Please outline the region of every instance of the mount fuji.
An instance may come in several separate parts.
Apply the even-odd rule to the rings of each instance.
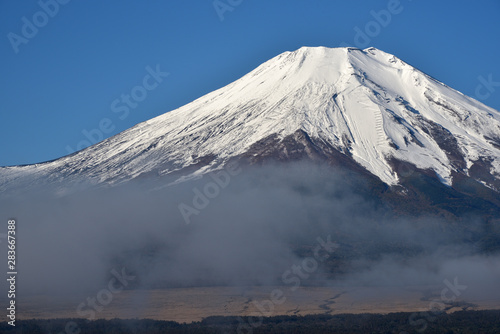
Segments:
[[[422,179],[445,192],[483,198],[498,205],[500,188],[500,116],[499,112],[447,86],[392,55],[377,49],[303,47],[295,51],[283,53],[269,60],[241,78],[184,106],[142,123],[81,151],[52,161],[30,165],[0,167],[0,192],[5,192],[50,184],[56,185],[60,192],[79,182],[110,186],[145,178],[160,178],[167,176],[176,183],[195,178],[222,168],[231,161],[244,161],[249,164],[257,164],[267,160],[279,161],[302,160],[322,161],[345,168],[369,179],[380,188],[399,196],[409,196],[413,192],[430,192],[429,187],[419,188]]]

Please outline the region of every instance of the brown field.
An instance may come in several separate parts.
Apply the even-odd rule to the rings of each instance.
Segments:
[[[198,321],[209,316],[243,316],[260,314],[255,304],[271,299],[271,292],[275,289],[282,289],[285,301],[280,304],[274,304],[271,310],[265,310],[267,316],[282,315],[331,314],[348,313],[371,313],[412,312],[430,311],[433,304],[441,303],[440,291],[442,287],[421,286],[415,287],[351,287],[347,288],[337,287],[301,287],[294,291],[287,287],[258,286],[260,287],[209,287],[123,291],[113,295],[111,302],[96,314],[96,318],[110,319],[115,318],[146,318],[160,320],[171,320],[179,322],[189,322]],[[18,319],[45,318],[82,318],[76,311],[79,304],[85,301],[85,297],[69,301],[67,297],[60,297],[40,295],[18,298]],[[462,300],[458,298],[454,302],[441,304],[447,312],[462,310],[500,309],[500,299]]]

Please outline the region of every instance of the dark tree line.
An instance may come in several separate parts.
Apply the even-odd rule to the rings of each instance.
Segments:
[[[400,312],[385,315],[375,314],[351,314],[329,315],[291,316],[278,316],[260,319],[252,319],[237,317],[213,317],[207,318],[200,322],[185,324],[170,321],[142,320],[124,320],[118,319],[89,321],[81,319],[20,320],[16,322],[16,327],[12,327],[5,322],[0,323],[0,333],[53,334],[67,333],[65,327],[70,322],[74,322],[77,326],[73,328],[74,333],[113,334],[126,334],[193,333],[197,334],[214,333],[251,333],[260,334],[275,333],[279,334],[318,333],[338,333],[342,334],[365,333],[395,334],[406,333],[419,333],[420,327],[413,326],[409,321],[411,313]],[[488,310],[486,311],[462,311],[438,316],[432,322],[428,322],[427,327],[421,333],[431,334],[436,333],[454,334],[481,333],[500,333],[500,310]],[[243,326],[252,323],[255,327]]]

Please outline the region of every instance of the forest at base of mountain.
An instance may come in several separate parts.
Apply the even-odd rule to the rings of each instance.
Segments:
[[[71,330],[75,333],[111,334],[116,333],[124,334],[133,333],[149,334],[170,333],[252,333],[256,334],[275,333],[347,333],[351,334],[362,333],[398,334],[405,333],[445,333],[450,334],[459,333],[463,334],[474,333],[500,333],[500,310],[483,310],[479,311],[460,311],[449,314],[435,314],[430,311],[413,313],[406,312],[392,313],[384,315],[378,314],[349,314],[327,315],[289,316],[279,316],[259,318],[235,317],[210,317],[198,322],[180,324],[172,321],[163,321],[144,319],[126,319],[98,320],[90,321],[82,319],[19,320],[14,328],[5,322],[0,323],[0,333],[26,333],[35,334],[58,333],[66,333],[65,326],[69,323],[74,325]]]

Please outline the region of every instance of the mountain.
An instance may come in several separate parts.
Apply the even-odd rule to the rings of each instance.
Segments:
[[[478,195],[489,203],[498,205],[500,186],[500,116],[499,112],[443,84],[394,56],[374,48],[362,50],[354,48],[303,47],[293,52],[285,52],[264,63],[243,77],[182,107],[137,125],[110,138],[76,153],[51,161],[32,165],[0,167],[0,191],[4,192],[55,183],[61,190],[83,180],[92,184],[115,185],[134,179],[160,177],[169,175],[181,181],[219,169],[232,160],[244,160],[252,165],[267,160],[283,161],[305,159],[328,162],[359,174],[371,180],[383,192],[405,196],[414,192],[428,193],[436,189],[453,197],[465,195],[472,198]],[[426,186],[420,187],[422,177]]]

